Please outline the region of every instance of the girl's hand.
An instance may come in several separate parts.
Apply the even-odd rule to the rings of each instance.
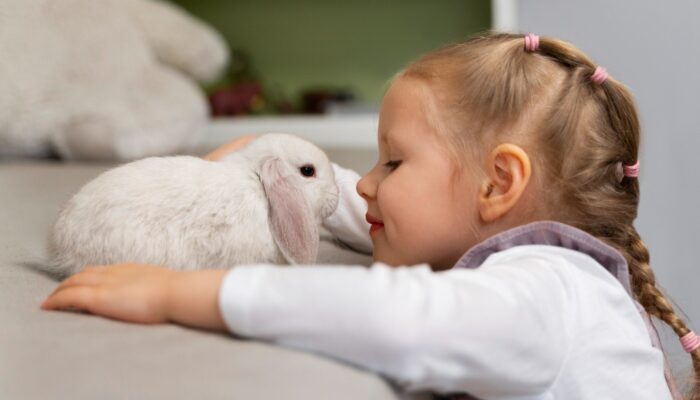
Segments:
[[[174,322],[194,327],[224,331],[227,330],[218,308],[218,292],[226,270],[208,270],[181,272],[171,270],[160,266],[139,264],[112,264],[114,265],[88,267],[81,272],[68,278],[42,303],[41,308],[45,310],[65,310],[74,309],[115,319],[138,323],[151,324]]]
[[[115,264],[108,266],[91,266],[65,280],[48,297],[42,304],[41,308],[47,310],[57,310],[76,309],[116,319],[140,323],[164,323],[169,321],[166,311],[168,285],[175,271],[153,265],[131,264]]]
[[[239,138],[231,142],[224,144],[205,156],[204,155],[204,159],[212,161],[217,161],[226,155],[235,151],[239,150],[258,136],[254,135],[247,135]]]

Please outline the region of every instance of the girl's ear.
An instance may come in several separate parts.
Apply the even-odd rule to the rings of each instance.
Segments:
[[[285,166],[279,159],[270,157],[262,161],[260,172],[260,176],[262,184],[269,202],[270,225],[274,240],[288,262],[295,264],[310,264],[316,262],[319,244],[319,234],[312,209],[302,190],[293,180],[296,176],[281,176]]]
[[[497,146],[491,153],[487,161],[487,176],[479,192],[479,209],[482,220],[486,222],[492,222],[503,216],[512,209],[521,197],[527,186],[531,175],[531,164],[527,153],[519,146],[508,143],[504,143]]]

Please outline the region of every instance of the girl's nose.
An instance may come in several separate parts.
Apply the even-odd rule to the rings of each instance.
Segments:
[[[368,174],[362,177],[358,182],[356,186],[356,190],[359,195],[367,201],[376,198],[376,183],[372,178],[370,172]]]

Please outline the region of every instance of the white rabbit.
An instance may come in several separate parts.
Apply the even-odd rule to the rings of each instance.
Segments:
[[[162,265],[177,270],[189,270],[206,268],[229,268],[236,264],[266,262],[277,263],[312,263],[316,260],[319,244],[318,225],[337,208],[339,192],[329,160],[322,150],[303,139],[287,134],[272,133],[260,136],[241,150],[215,162],[189,156],[151,157],[123,165],[105,172],[87,184],[66,203],[54,225],[49,241],[50,271],[65,276],[78,272],[87,265],[131,262]]]

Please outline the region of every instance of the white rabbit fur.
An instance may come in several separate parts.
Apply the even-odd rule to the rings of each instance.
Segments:
[[[206,268],[228,268],[238,264],[263,262],[282,263],[314,263],[319,245],[318,225],[336,209],[338,201],[338,189],[329,160],[322,150],[301,138],[286,134],[266,134],[217,162],[189,156],[153,157],[126,164],[105,172],[87,184],[67,202],[61,211],[50,236],[51,273],[65,276],[78,272],[86,266],[129,262],[162,265],[175,270],[190,270]],[[314,165],[316,177],[304,177],[300,170],[303,165]]]

